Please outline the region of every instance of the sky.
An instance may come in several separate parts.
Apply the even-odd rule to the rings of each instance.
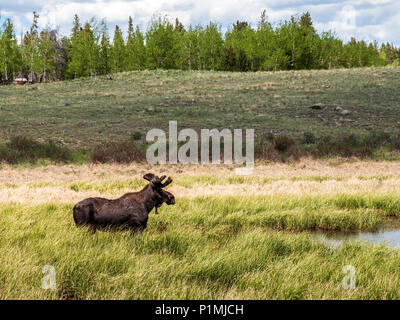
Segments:
[[[59,27],[61,35],[69,35],[72,27],[73,16],[76,12],[83,23],[94,17],[100,20],[105,18],[111,31],[117,23],[126,32],[128,16],[132,16],[135,24],[139,24],[144,32],[151,18],[158,15],[166,16],[173,20],[177,17],[185,26],[198,24],[205,25],[211,21],[219,23],[224,31],[238,20],[244,20],[250,22],[252,26],[256,26],[261,13],[265,9],[270,22],[276,25],[294,15],[309,11],[316,27],[319,32],[331,30],[340,38],[347,42],[353,35],[359,40],[385,42],[400,46],[400,0],[347,0],[340,1],[318,0],[218,0],[85,0],[0,0],[1,22],[6,18],[12,18],[18,34],[27,30],[32,20],[32,14],[34,10],[39,13],[39,26]]]

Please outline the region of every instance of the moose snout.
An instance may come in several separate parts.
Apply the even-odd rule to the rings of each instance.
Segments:
[[[171,197],[170,197],[166,203],[168,204],[166,205],[174,205],[175,203],[175,197],[173,196]]]

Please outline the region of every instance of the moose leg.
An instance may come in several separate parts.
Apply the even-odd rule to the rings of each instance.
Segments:
[[[94,225],[89,225],[89,231],[92,235],[96,233],[97,229],[96,231],[96,226]]]
[[[133,236],[134,235],[141,232],[146,228],[147,222],[145,223],[143,223],[139,224],[141,223],[130,224],[131,235]]]

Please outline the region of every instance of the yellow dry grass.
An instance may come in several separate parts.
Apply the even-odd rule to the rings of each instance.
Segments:
[[[168,189],[178,197],[193,197],[213,195],[225,196],[234,195],[241,196],[264,195],[294,195],[298,196],[373,193],[377,194],[400,193],[400,164],[396,162],[386,162],[360,161],[335,163],[324,161],[304,160],[300,162],[289,164],[261,164],[256,166],[253,173],[250,177],[261,177],[271,179],[264,183],[259,181],[238,183],[216,183],[211,184],[203,183],[194,183],[189,186],[173,184]],[[68,203],[75,202],[87,197],[98,196],[113,198],[117,197],[127,192],[135,191],[128,186],[103,190],[90,189],[86,190],[71,190],[71,183],[87,182],[100,184],[115,181],[127,182],[135,178],[140,179],[143,174],[150,171],[160,175],[163,174],[172,176],[176,180],[183,177],[189,179],[201,176],[210,176],[223,178],[230,177],[238,177],[235,173],[233,166],[155,166],[135,164],[125,165],[87,165],[45,166],[32,168],[22,167],[2,166],[0,173],[0,202],[31,203],[45,203],[49,202]]]

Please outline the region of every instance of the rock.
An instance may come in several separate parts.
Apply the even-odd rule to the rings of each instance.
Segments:
[[[318,103],[313,105],[309,108],[316,110],[321,110],[323,109],[323,105],[322,103]]]
[[[342,115],[348,115],[352,113],[348,110],[344,109],[341,107],[335,107],[334,109],[335,111],[340,113]]]

